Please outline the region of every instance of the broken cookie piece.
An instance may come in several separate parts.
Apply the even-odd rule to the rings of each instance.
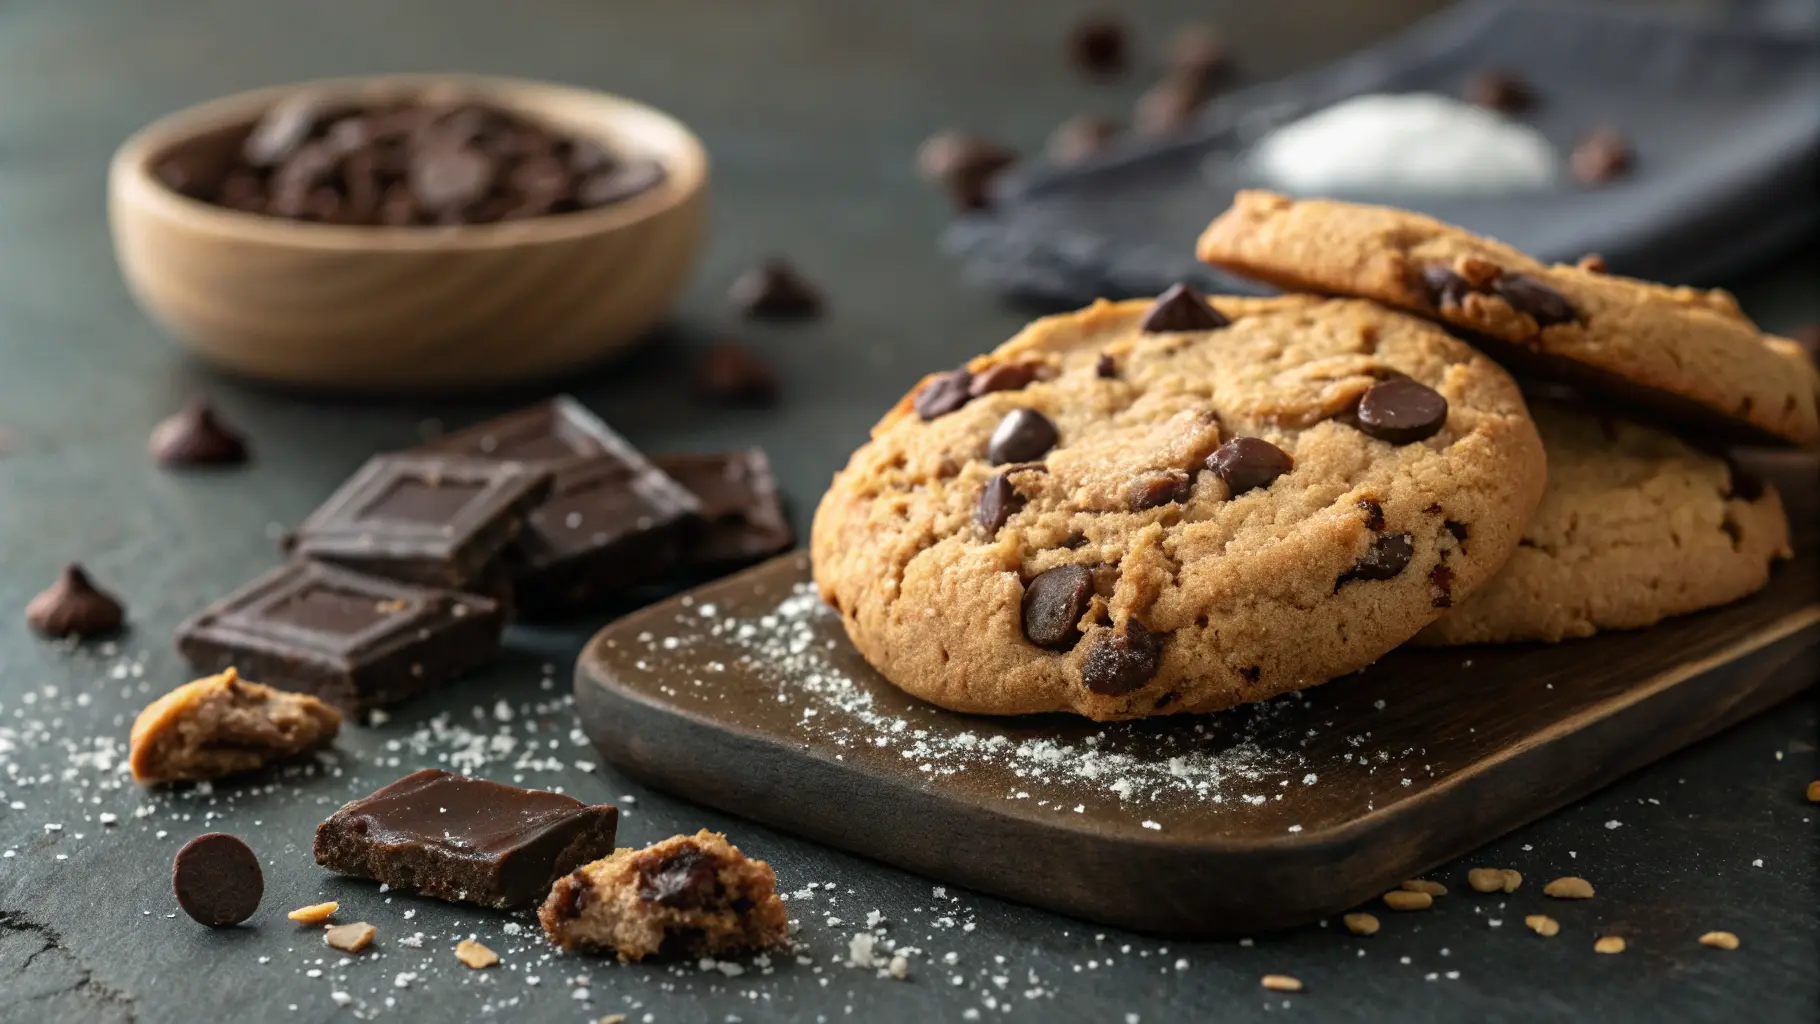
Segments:
[[[775,874],[766,862],[748,859],[721,834],[703,830],[692,836],[679,835],[640,850],[621,849],[558,880],[538,913],[549,941],[565,949],[595,952],[616,951],[621,961],[634,962],[649,956],[680,957],[710,956],[776,947],[786,941],[788,925],[785,909],[775,892]]]
[[[246,771],[325,745],[338,733],[340,714],[312,696],[283,691],[242,679],[232,667],[223,672],[182,685],[146,707],[135,720],[130,737],[130,766],[135,779],[142,783],[210,780]]]

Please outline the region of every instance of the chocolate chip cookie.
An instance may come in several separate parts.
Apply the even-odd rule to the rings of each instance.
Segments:
[[[1306,687],[1363,667],[1407,639],[1490,576],[1508,557],[1544,488],[1545,460],[1518,387],[1498,366],[1435,326],[1367,302],[1299,297],[1209,300],[1180,285],[1155,301],[1107,302],[1035,322],[995,352],[926,379],[889,411],[834,481],[815,514],[812,545],[816,582],[864,656],[899,687],[949,709],[996,714],[1071,711],[1101,720],[1209,711]]]
[[[1510,560],[1489,582],[1420,634],[1418,642],[1437,645],[1488,642],[1557,641],[1605,630],[1643,628],[1670,616],[1735,601],[1765,586],[1773,561],[1790,556],[1788,524],[1776,489],[1721,458],[1698,450],[1663,432],[1574,406],[1536,400],[1531,406],[1548,455],[1549,481],[1542,501]]]
[[[1728,293],[1664,286],[1607,274],[1595,258],[1576,266],[1543,264],[1508,246],[1409,211],[1319,199],[1295,200],[1269,192],[1246,191],[1201,234],[1197,253],[1202,261],[1288,289],[1371,298],[1470,331],[1475,344],[1513,369],[1549,376],[1743,443],[1820,443],[1815,397],[1820,384],[1813,367],[1792,357],[1785,347],[1769,344]]]

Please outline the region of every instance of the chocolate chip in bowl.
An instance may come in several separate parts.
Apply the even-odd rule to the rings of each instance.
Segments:
[[[656,110],[611,95],[514,79],[439,75],[403,75],[332,79],[242,93],[170,115],[135,134],[116,152],[110,173],[110,217],[117,256],[132,292],[151,316],[195,353],[234,372],[263,380],[343,391],[388,392],[433,390],[543,376],[605,357],[636,340],[664,314],[691,267],[703,228],[707,164],[701,145],[683,125]]]

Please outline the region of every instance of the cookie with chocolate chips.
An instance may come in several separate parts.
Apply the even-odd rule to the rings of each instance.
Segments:
[[[1811,446],[1820,442],[1816,405],[1820,375],[1780,346],[1769,342],[1726,292],[1675,288],[1607,274],[1597,262],[1548,266],[1506,245],[1409,211],[1318,199],[1295,200],[1264,191],[1244,191],[1200,236],[1197,255],[1207,263],[1290,290],[1364,297],[1438,320],[1467,332],[1473,343],[1512,369],[1564,381],[1658,418],[1694,426],[1716,439]]]
[[[1507,564],[1487,583],[1419,635],[1418,642],[1437,645],[1494,642],[1555,641],[1611,630],[1648,627],[1667,617],[1728,603],[1753,593],[1767,584],[1773,562],[1790,555],[1790,530],[1778,494],[1771,485],[1664,432],[1576,406],[1537,400],[1531,406],[1548,455],[1549,479],[1542,502]],[[1447,599],[1446,587],[1436,586],[1437,601]],[[1462,542],[1468,549],[1477,541],[1468,532]]]
[[[1461,601],[1507,559],[1544,488],[1543,450],[1516,384],[1496,364],[1428,322],[1360,300],[1211,298],[1180,286],[1155,300],[1108,303],[1037,321],[993,353],[927,377],[889,412],[832,483],[815,516],[812,549],[817,583],[864,657],[901,688],[949,709],[997,714],[1069,711],[1102,720],[1209,711],[1314,685],[1369,664],[1442,614],[1436,579]]]

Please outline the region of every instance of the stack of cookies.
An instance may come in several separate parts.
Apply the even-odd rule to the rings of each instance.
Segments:
[[[1286,289],[1277,299],[1206,297],[1180,285],[1153,301],[1107,302],[1037,321],[994,352],[925,379],[887,414],[831,485],[814,518],[815,581],[863,656],[899,687],[949,709],[994,714],[1072,711],[1101,721],[1214,710],[1305,688],[1363,668],[1399,645],[1554,641],[1650,624],[1753,594],[1789,549],[1789,527],[1776,491],[1710,448],[1732,443],[1815,446],[1820,374],[1794,343],[1762,334],[1729,296],[1612,277],[1593,257],[1575,266],[1546,266],[1507,246],[1407,211],[1246,192],[1200,238],[1202,260]]]

